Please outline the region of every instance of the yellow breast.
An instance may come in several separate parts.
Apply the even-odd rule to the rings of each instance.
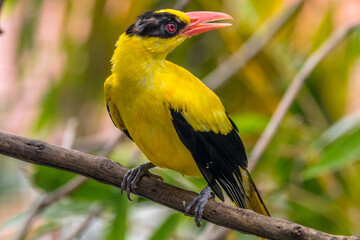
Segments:
[[[122,45],[116,49],[113,59],[113,73],[105,83],[105,93],[111,115],[116,126],[122,129],[126,128],[136,144],[152,163],[157,166],[171,169],[190,176],[202,176],[191,154],[181,141],[173,125],[170,108],[183,113],[185,118],[196,131],[211,131],[226,134],[233,129],[228,119],[223,106],[217,96],[194,76],[186,70],[161,58],[149,57],[143,54],[149,52],[136,46],[136,41],[127,41],[126,36],[122,36],[120,40]],[[126,49],[135,49],[130,55]]]
[[[107,101],[110,102],[109,108],[116,126],[122,126],[127,129],[136,144],[151,162],[157,166],[174,170],[184,175],[195,176],[202,176],[196,165],[190,153],[180,140],[172,123],[168,102],[166,98],[171,95],[171,91],[166,91],[167,87],[160,81],[155,79],[151,84],[145,84],[141,87],[141,83],[136,87],[126,87],[127,84],[123,78],[117,78],[117,75],[113,75],[105,82],[105,93],[107,97]]]

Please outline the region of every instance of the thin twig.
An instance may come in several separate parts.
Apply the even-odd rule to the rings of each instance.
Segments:
[[[175,3],[174,8],[175,9],[183,11],[187,6],[190,2],[192,0],[179,0]]]
[[[316,127],[324,126],[328,126],[329,123],[321,109],[321,108],[307,85],[304,85],[302,89],[302,95],[299,96],[299,105],[302,110],[307,117],[310,124]],[[288,61],[284,65],[284,59],[280,60],[276,53],[277,52],[272,51],[269,55],[273,58],[271,60],[277,69],[278,72],[282,74],[284,79],[291,79],[296,73],[298,69],[294,66],[296,65],[294,62]]]
[[[20,240],[24,239],[32,224],[36,218],[43,209],[62,198],[68,195],[72,192],[77,189],[81,186],[86,182],[87,178],[80,176],[76,176],[75,178],[70,181],[65,185],[54,192],[51,193],[47,195],[42,196],[40,201],[34,206],[24,224],[23,224],[21,229],[15,237],[14,240]]]
[[[96,205],[91,208],[90,213],[80,225],[71,232],[67,238],[64,239],[66,240],[70,240],[75,239],[81,235],[84,231],[90,225],[91,221],[95,218],[101,213],[102,209],[103,208],[99,205]]]
[[[306,61],[294,78],[291,84],[288,88],[271,118],[266,128],[252,150],[249,160],[249,170],[251,171],[257,164],[262,155],[272,139],[289,108],[302,87],[305,81],[309,75],[322,59],[328,55],[334,47],[335,47],[347,36],[354,30],[360,26],[360,24],[357,24],[350,27],[342,28],[338,30],[329,37]]]
[[[203,79],[203,82],[210,88],[214,90],[220,86],[237,72],[237,71],[248,63],[275,35],[301,7],[305,0],[300,0],[294,4],[290,7],[279,14],[277,14],[269,19],[259,27],[259,29],[236,51],[225,61]]]
[[[67,122],[63,136],[63,138],[61,146],[65,148],[72,148],[75,140],[77,130],[76,132],[79,122],[78,118],[72,117]]]
[[[60,147],[43,142],[31,139],[0,132],[0,153],[12,157],[28,162],[55,168],[79,174],[105,184],[109,184],[120,188],[121,183],[128,169],[118,163],[106,158],[92,155],[81,152]],[[251,210],[233,207],[225,203],[209,200],[205,207],[203,214],[204,219],[215,224],[236,230],[244,233],[256,235],[265,238],[283,240],[306,240],[310,239],[325,240],[360,240],[360,236],[349,236],[349,237],[333,235],[319,231],[291,222],[258,214]],[[136,189],[136,194],[152,201],[184,213],[184,205],[190,202],[198,194],[175,187],[151,177],[144,176],[138,183]],[[193,216],[193,210],[189,213]]]
[[[115,133],[113,138],[109,139],[105,144],[101,150],[99,154],[99,156],[103,156],[106,157],[113,151],[116,146],[120,141],[120,140],[124,138],[125,134],[124,135],[121,131],[117,131],[117,133]]]
[[[197,239],[198,240],[218,240],[225,239],[226,235],[231,231],[230,229],[226,228],[210,223],[208,223]]]

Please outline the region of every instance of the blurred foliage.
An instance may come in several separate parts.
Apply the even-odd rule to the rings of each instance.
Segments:
[[[59,142],[68,119],[75,117],[80,123],[76,133],[75,146],[82,150],[96,154],[111,134],[117,131],[108,118],[104,104],[103,83],[110,72],[110,61],[117,38],[134,20],[137,15],[154,8],[172,8],[178,1],[150,0],[106,0],[56,0],[6,1],[4,12],[7,18],[17,17],[16,58],[16,83],[30,82],[29,87],[19,88],[17,98],[12,96],[1,114],[1,130],[7,130],[5,123],[10,121],[11,111],[15,111],[20,96],[31,96],[40,90],[39,101],[34,101],[36,117],[25,117],[17,120],[20,127],[25,121],[31,125],[18,134]],[[360,76],[353,73],[359,68],[360,44],[360,30],[357,30],[318,65],[309,78],[253,174],[254,179],[272,215],[286,219],[333,234],[355,234],[360,232],[360,174],[360,118],[351,96],[360,96],[360,89],[352,87],[353,80],[359,82]],[[305,61],[339,26],[346,25],[346,19],[339,22],[339,8],[348,1],[320,1],[312,0],[306,2],[300,11],[284,25],[281,31],[266,45],[264,49],[216,91],[239,129],[244,143],[249,152],[261,134],[292,78]],[[42,220],[33,231],[30,240],[54,232],[63,232],[65,228],[85,216],[94,202],[100,202],[104,209],[97,227],[98,233],[90,236],[94,239],[195,239],[205,228],[196,228],[192,219],[137,197],[131,202],[121,195],[119,189],[90,180],[67,198],[53,205],[41,215]],[[226,12],[234,17],[233,27],[204,34],[186,41],[168,56],[168,60],[185,67],[201,79],[209,73],[241,46],[263,22],[287,7],[292,1],[278,0],[268,1],[246,0],[191,0],[186,6],[185,11],[203,10]],[[75,175],[44,167],[33,166],[25,172],[34,189],[41,193],[55,190],[71,179]],[[131,142],[126,140],[111,154],[111,158],[130,168],[147,160]],[[204,187],[204,179],[189,178],[165,169],[155,169],[154,173],[161,175],[165,182],[196,191]],[[18,171],[3,157],[4,168],[0,169],[0,200],[12,194],[5,190],[19,185],[11,174]],[[0,226],[0,230],[16,225],[20,226],[28,213],[24,212],[10,219]],[[229,235],[229,239],[255,239],[237,233]],[[6,206],[5,201],[0,201],[0,207]],[[353,3],[360,9],[360,4]]]

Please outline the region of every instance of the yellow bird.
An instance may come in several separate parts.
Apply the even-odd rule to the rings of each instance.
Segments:
[[[186,207],[186,214],[195,206],[195,223],[199,225],[205,205],[211,195],[211,189],[224,202],[221,187],[238,207],[252,209],[257,212],[265,215],[269,214],[247,170],[247,159],[245,150],[236,126],[229,117],[223,105],[218,96],[187,70],[166,60],[166,56],[177,46],[190,37],[208,31],[230,26],[230,23],[207,23],[214,20],[233,19],[225,13],[196,11],[187,13],[170,9],[161,9],[147,12],[139,16],[135,22],[119,37],[112,60],[112,73],[105,82],[104,87],[108,112],[115,126],[123,131],[129,138],[133,140],[150,161],[130,170],[126,175],[122,183],[122,189],[126,190],[129,200],[131,191],[135,189],[136,183],[142,175],[149,174],[149,169],[156,166],[173,170],[189,176],[204,177],[208,184],[192,202]]]

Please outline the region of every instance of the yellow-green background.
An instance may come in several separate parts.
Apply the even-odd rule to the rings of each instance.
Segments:
[[[178,1],[136,0],[11,0],[5,2],[0,21],[4,33],[0,37],[0,130],[61,145],[66,131],[73,128],[76,135],[73,148],[95,154],[118,132],[107,115],[103,95],[103,83],[110,72],[110,59],[117,39],[140,13],[156,8],[172,8]],[[306,82],[252,175],[272,216],[292,221],[333,234],[351,235],[360,233],[360,116],[360,31],[357,30],[335,48],[315,69]],[[295,74],[306,60],[335,30],[360,20],[360,2],[355,0],[307,0],[301,8],[266,45],[257,55],[216,91],[239,129],[240,133],[249,154]],[[206,227],[197,228],[192,219],[133,195],[134,201],[130,202],[115,188],[90,181],[67,198],[49,207],[32,228],[28,238],[37,239],[41,236],[59,236],[81,221],[95,202],[101,203],[104,208],[90,236],[100,239],[196,239]],[[297,1],[283,0],[215,0],[191,0],[186,4],[185,11],[203,10],[224,12],[233,16],[233,26],[189,39],[171,53],[167,59],[186,68],[201,79],[229,57],[269,18],[286,9]],[[22,224],[31,205],[35,204],[39,195],[56,189],[75,175],[44,167],[32,166],[0,155],[0,238],[13,236]],[[123,140],[109,157],[130,168],[147,161],[131,141]],[[205,180],[186,178],[167,169],[153,170],[167,182],[197,192],[205,186]],[[239,233],[232,233],[227,239],[254,239]]]

